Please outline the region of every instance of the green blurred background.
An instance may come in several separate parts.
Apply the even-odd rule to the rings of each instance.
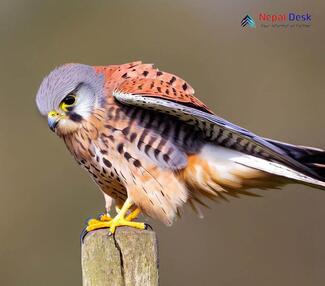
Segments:
[[[84,1],[22,1],[0,0],[1,109],[0,118],[1,137],[0,144],[0,285],[81,285],[79,234],[85,219],[102,211],[104,203],[102,196],[85,172],[78,167],[62,143],[47,127],[46,120],[38,114],[35,104],[35,95],[42,78],[57,65],[68,62],[79,62],[94,65],[117,64],[137,60],[156,64],[160,69],[176,73],[189,81],[196,90],[196,95],[208,104],[218,115],[266,137],[306,145],[325,147],[324,125],[325,89],[324,2],[318,1]],[[287,286],[324,285],[325,277],[325,193],[303,186],[292,185],[282,190],[263,192],[264,198],[231,199],[229,203],[211,204],[211,209],[205,211],[205,220],[200,220],[188,210],[182,219],[169,228],[157,223],[151,222],[159,236],[160,246],[161,285],[268,285]],[[268,28],[244,29],[240,27],[241,18],[247,14],[256,18],[257,12],[286,13],[291,11],[312,14],[312,26],[308,28],[282,29]]]

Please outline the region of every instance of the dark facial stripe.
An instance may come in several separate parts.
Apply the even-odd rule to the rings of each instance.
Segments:
[[[76,113],[72,112],[70,112],[69,115],[70,120],[71,120],[75,122],[81,122],[83,119],[83,117]]]

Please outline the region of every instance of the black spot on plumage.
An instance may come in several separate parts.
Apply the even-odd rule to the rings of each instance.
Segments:
[[[123,74],[122,77],[122,78],[127,79],[128,77],[128,76],[127,72]]]
[[[127,152],[126,153],[125,151],[124,156],[127,161],[131,158],[133,157]]]
[[[161,92],[161,87],[157,87],[157,90],[160,94]]]
[[[103,163],[109,168],[113,167],[112,166],[112,163],[108,160],[105,158],[103,158]]]
[[[176,81],[176,77],[174,75],[169,82],[170,84],[174,84],[172,83]]]
[[[119,143],[117,146],[117,150],[120,154],[123,153],[123,147],[124,147],[123,143]]]
[[[157,159],[161,151],[159,149],[155,149],[154,151],[154,155]]]
[[[130,137],[130,141],[131,143],[136,139],[137,135],[136,133],[132,133]]]
[[[144,150],[147,155],[148,155],[149,152],[152,147],[152,146],[148,144],[146,145]]]
[[[167,162],[170,160],[170,157],[166,154],[163,155],[163,160]]]
[[[159,76],[161,76],[163,73],[161,71],[157,71],[156,75]]]
[[[129,126],[127,127],[123,129],[122,128],[122,133],[126,136],[129,134],[130,128]]]
[[[105,155],[106,154],[108,153],[107,150],[100,149],[101,154]]]
[[[138,168],[139,167],[141,167],[141,162],[139,160],[135,160],[133,163],[134,166]]]
[[[146,76],[150,73],[147,71],[143,71],[143,76],[147,77]]]
[[[188,86],[185,82],[182,86],[183,90],[186,91],[188,87]]]

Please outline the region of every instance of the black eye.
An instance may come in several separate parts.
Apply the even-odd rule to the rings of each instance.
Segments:
[[[66,96],[62,101],[63,104],[64,102],[64,104],[69,106],[74,104],[76,99],[74,95],[70,95],[70,94]]]

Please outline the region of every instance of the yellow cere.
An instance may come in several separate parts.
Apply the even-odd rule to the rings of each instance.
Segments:
[[[48,115],[50,117],[55,117],[59,116],[59,113],[57,111],[53,110],[49,112]]]

